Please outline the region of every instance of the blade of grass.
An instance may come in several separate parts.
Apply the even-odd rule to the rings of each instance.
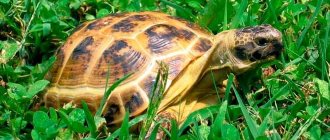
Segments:
[[[85,101],[82,101],[82,106],[86,116],[86,119],[90,133],[92,138],[96,138],[97,136],[97,129],[93,116],[90,111]]]
[[[61,117],[61,118],[68,126],[69,127],[72,125],[71,120],[70,122],[69,117],[64,111],[60,110],[59,109],[59,113]]]
[[[224,13],[223,26],[223,30],[227,30],[228,26],[228,0],[225,0],[225,6]]]
[[[29,20],[29,21],[25,27],[26,27],[24,31],[23,29],[22,35],[22,39],[19,45],[20,50],[24,45],[27,37],[28,36],[31,24],[34,19],[38,9],[39,9],[39,7],[41,3],[41,1],[39,1],[35,7],[30,19]]]
[[[312,125],[315,120],[319,117],[324,109],[322,107],[318,109],[314,114],[315,115],[313,115],[301,126],[299,128],[290,140],[295,140],[300,139],[302,134],[308,129],[310,125]]]
[[[129,114],[131,113],[127,112],[126,112],[121,126],[120,129],[119,139],[122,140],[127,140],[129,137]]]
[[[150,132],[151,130],[149,130],[156,115],[158,108],[162,98],[165,91],[166,86],[168,77],[168,66],[164,63],[160,62],[159,65],[160,67],[157,74],[155,81],[155,83],[153,84],[151,96],[148,109],[147,110],[147,119],[144,123],[141,131],[140,132],[139,139],[141,140],[145,139],[145,137],[147,133],[148,129]],[[155,129],[154,127],[153,129]]]
[[[194,19],[195,17],[192,13],[181,6],[177,4],[170,1],[164,0],[158,0],[164,4],[169,6],[172,7],[177,10],[182,11],[187,15],[194,20],[196,19]]]
[[[304,29],[299,36],[297,40],[297,47],[301,47],[300,46],[307,32],[316,18],[319,13],[321,9],[321,6],[323,2],[323,0],[318,0],[317,5],[314,12],[312,16],[305,26]]]
[[[145,115],[141,115],[134,118],[128,123],[129,127],[131,127],[139,123],[144,120],[146,120],[147,116],[147,114],[143,114]],[[109,137],[106,138],[106,140],[113,140],[117,138],[120,134],[121,130],[121,128],[118,129],[112,133]]]
[[[197,120],[202,119],[206,119],[212,116],[213,114],[218,113],[219,109],[219,106],[217,105],[213,106],[212,106],[205,108],[201,109],[191,113],[187,118],[182,124],[179,130],[179,135],[183,135],[182,134],[186,128],[187,128]]]
[[[282,94],[286,89],[287,91],[287,88],[289,84],[287,84],[281,88],[280,89],[275,95],[270,98],[272,99],[269,99],[267,103],[262,106],[261,108],[266,108],[270,107],[275,100],[282,95]]]
[[[285,78],[283,79],[286,79],[291,86],[301,97],[305,97],[305,95],[301,89],[301,88],[298,87],[295,82],[290,79],[287,75],[281,75]]]
[[[125,80],[130,76],[133,74],[131,73],[129,74],[128,74],[118,80],[114,82],[106,92],[103,97],[101,101],[100,105],[95,115],[95,116],[100,117],[102,113],[102,111],[107,100],[113,90],[121,84],[119,83],[121,83]]]
[[[157,135],[158,130],[160,125],[160,123],[156,123],[154,128],[151,133],[150,138],[150,140],[155,140]]]
[[[218,90],[217,84],[212,70],[211,71],[211,76],[213,85],[216,92],[219,103],[221,100],[220,95],[218,94],[220,94]]]
[[[326,63],[327,56],[327,52],[328,42],[330,27],[330,13],[329,10],[326,14],[327,24],[327,26],[325,30],[324,40],[323,38],[324,45],[321,45],[321,44],[320,42],[318,46],[320,46],[321,58],[321,69],[322,71],[321,76],[322,80],[325,80],[325,78],[328,78],[326,79],[329,83],[330,82],[329,77],[330,76],[327,76],[328,71],[327,70],[327,61]]]
[[[157,134],[160,124],[161,123],[156,123],[154,128],[151,132],[150,137],[151,140],[155,140],[158,133]]]
[[[239,104],[239,106],[242,112],[247,124],[250,131],[254,139],[256,139],[259,135],[260,137],[260,132],[258,131],[258,127],[256,123],[249,114],[249,113],[247,109],[242,101],[242,100],[235,87],[234,86],[232,87],[236,97]]]
[[[246,0],[242,0],[240,4],[239,3],[239,8],[237,12],[236,10],[236,14],[234,18],[233,19],[231,28],[237,28],[239,24],[242,20],[243,16],[242,15],[246,9],[248,5],[248,1]]]
[[[211,127],[211,133],[210,131],[211,138],[216,139],[214,138],[220,137],[220,135],[222,131],[223,130],[224,130],[223,126],[224,126],[225,117],[227,113],[227,108],[228,104],[226,100],[221,104],[221,105],[217,116]]]
[[[263,120],[260,125],[259,130],[259,132],[265,133],[268,127],[268,123],[271,122],[272,122],[270,118],[271,116],[272,118],[273,111],[272,113],[272,109]]]
[[[178,128],[177,121],[172,119],[171,122],[171,140],[177,140],[178,138]]]
[[[232,86],[234,78],[234,76],[231,72],[228,77],[226,88],[225,93],[225,99],[226,101],[230,101],[231,100],[230,97],[231,97],[230,94],[230,90]]]
[[[322,72],[320,68],[319,68],[314,64],[304,58],[304,55],[300,55],[300,56],[295,52],[291,50],[288,48],[286,48],[286,51],[290,51],[290,53],[295,55],[301,59],[303,60],[310,65],[316,70],[319,72]],[[290,62],[286,64],[285,67],[286,67],[292,64],[291,62]]]

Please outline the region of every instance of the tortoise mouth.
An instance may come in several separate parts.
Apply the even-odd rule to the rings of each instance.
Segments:
[[[283,50],[283,45],[281,43],[277,42],[274,42],[269,45],[270,46],[265,47],[261,47],[259,46],[257,50],[252,52],[250,57],[250,61],[266,60],[270,59],[274,59],[278,58]]]

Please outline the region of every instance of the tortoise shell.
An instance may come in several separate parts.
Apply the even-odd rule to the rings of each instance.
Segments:
[[[45,94],[44,99],[46,106],[59,107],[70,102],[79,105],[82,100],[86,101],[90,109],[94,112],[99,106],[104,93],[107,79],[107,72],[110,71],[110,75],[108,80],[108,84],[112,84],[117,80],[125,75],[132,73],[132,75],[113,91],[109,97],[106,109],[107,115],[106,121],[111,124],[120,122],[127,110],[132,117],[140,114],[148,108],[150,93],[157,74],[158,68],[157,62],[161,61],[167,64],[169,68],[168,87],[170,87],[172,81],[179,77],[181,72],[194,60],[203,55],[208,49],[212,47],[213,41],[212,42],[213,35],[194,24],[178,18],[157,12],[141,12],[137,13],[115,14],[99,19],[85,23],[79,26],[57,53],[57,60],[50,71],[47,76],[51,83]]]

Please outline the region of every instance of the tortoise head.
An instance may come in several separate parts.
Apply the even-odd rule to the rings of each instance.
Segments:
[[[225,31],[218,34],[215,39],[217,47],[218,48],[216,52],[220,58],[220,63],[224,64],[225,63],[229,65],[234,71],[239,73],[243,72],[248,69],[253,68],[258,64],[264,62],[269,61],[274,59],[280,55],[283,49],[282,38],[282,34],[278,30],[274,28],[270,25],[258,25],[260,26],[248,27],[244,28]]]

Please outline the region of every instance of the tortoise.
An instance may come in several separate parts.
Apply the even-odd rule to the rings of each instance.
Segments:
[[[283,49],[281,34],[278,30],[267,24],[223,31],[215,35],[193,23],[173,16],[158,12],[149,12],[139,12],[112,14],[106,17],[83,23],[74,32],[56,54],[57,59],[46,77],[52,82],[50,86],[45,92],[43,98],[45,105],[58,108],[68,103],[79,105],[83,99],[94,114],[99,106],[104,93],[107,80],[107,73],[110,69],[108,81],[110,85],[120,78],[128,74],[133,73],[113,91],[107,100],[102,112],[103,117],[105,117],[107,125],[120,124],[126,111],[133,117],[145,112],[150,102],[151,92],[159,66],[157,62],[164,62],[168,67],[168,78],[164,96],[157,111],[158,115],[163,114],[181,123],[185,120],[189,113],[207,106],[213,105],[218,102],[211,76],[212,73],[220,89],[229,73],[240,74],[257,66],[261,63],[275,59]]]

